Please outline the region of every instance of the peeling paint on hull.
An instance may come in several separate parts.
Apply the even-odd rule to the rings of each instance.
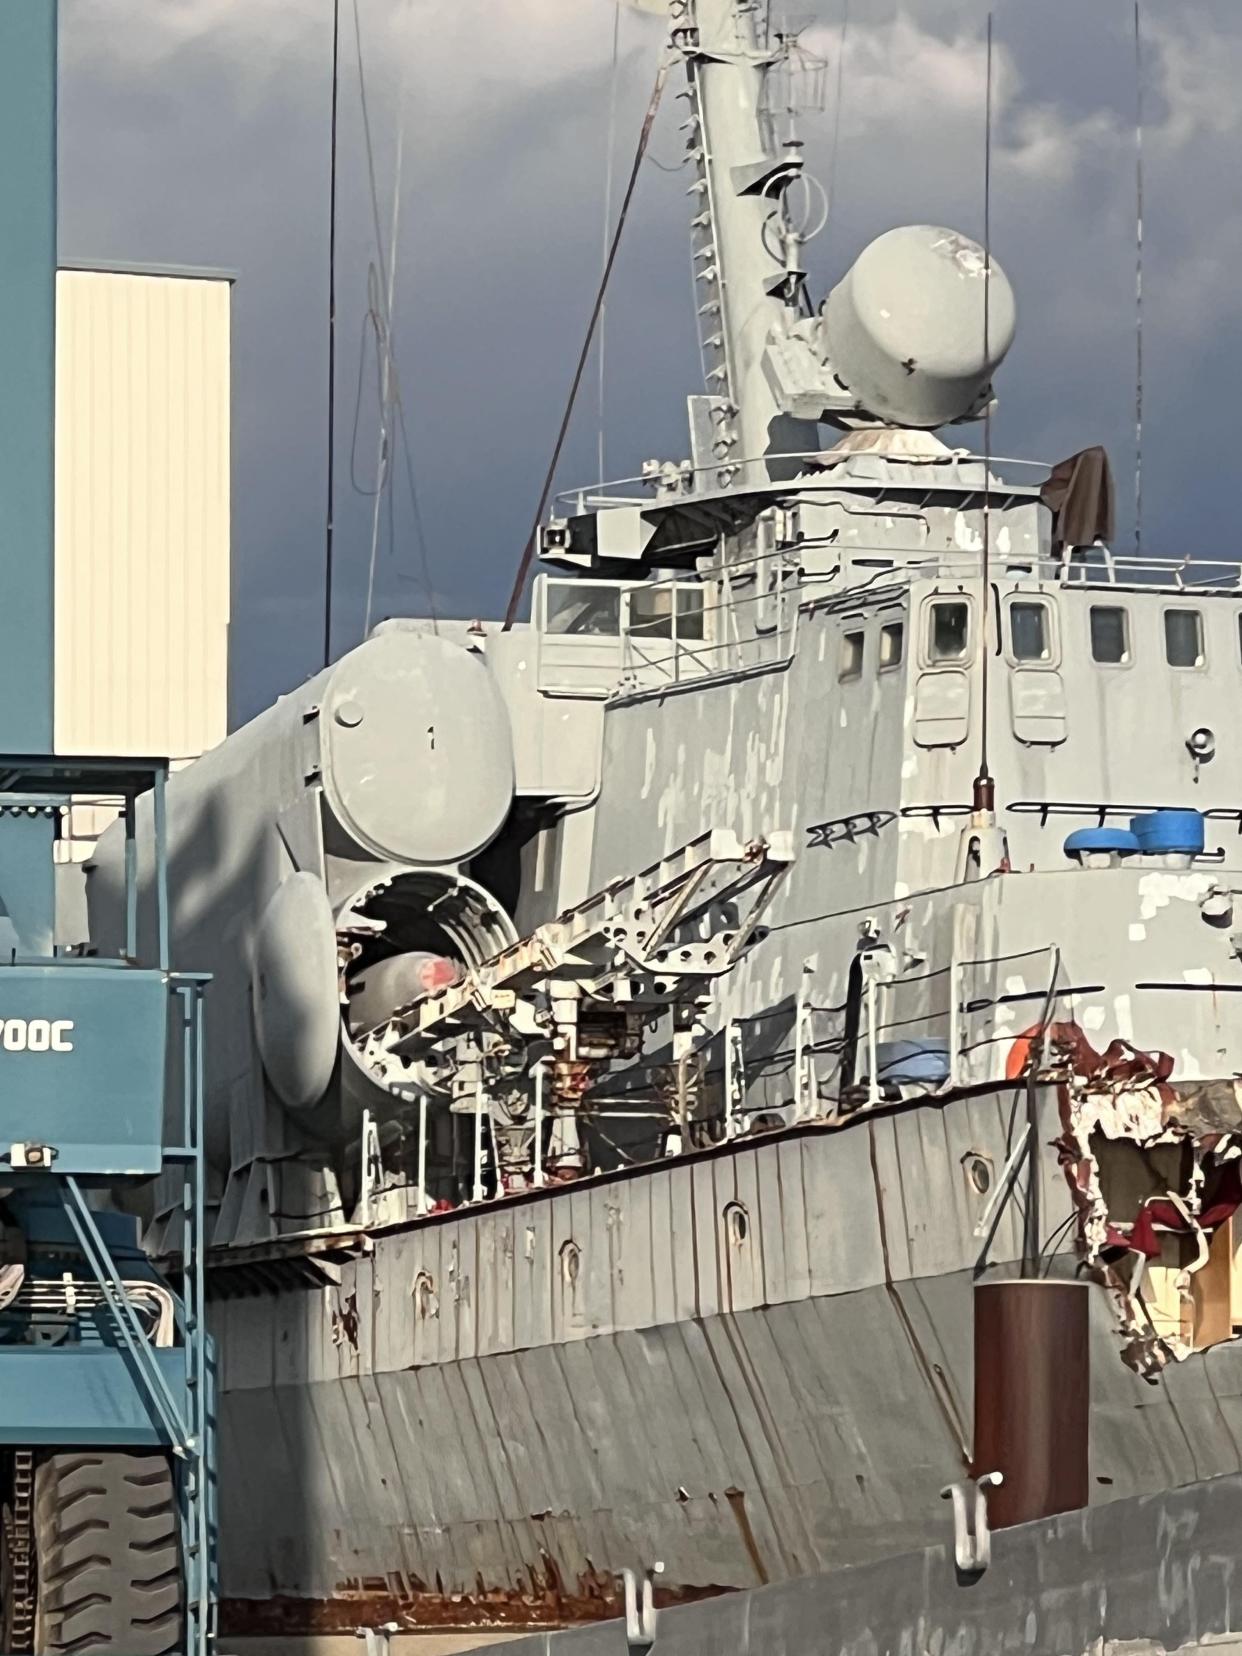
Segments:
[[[386,1627],[395,1632],[426,1634],[462,1630],[550,1630],[616,1619],[625,1612],[620,1580],[590,1573],[568,1587],[548,1560],[532,1571],[529,1588],[488,1587],[480,1580],[472,1591],[446,1595],[413,1580],[397,1587],[383,1580],[344,1584],[328,1599],[300,1599],[281,1596],[264,1600],[224,1599],[220,1606],[220,1633],[227,1638],[305,1637],[318,1634],[349,1633],[360,1627]],[[699,1602],[714,1595],[712,1588],[681,1589],[664,1585],[655,1592],[657,1609]]]
[[[1230,1477],[1003,1531],[996,1537],[992,1564],[979,1578],[964,1582],[956,1578],[949,1544],[679,1609],[658,1618],[656,1648],[661,1656],[900,1656],[1126,1656],[1234,1656],[1242,1651],[1242,1607],[1234,1590],[1238,1536],[1242,1523],[1242,1479]],[[623,1628],[615,1622],[608,1627],[520,1639],[507,1649],[515,1656],[612,1656],[627,1649]]]
[[[579,1614],[602,1613],[621,1569],[659,1558],[681,1592],[746,1589],[924,1546],[945,1533],[940,1488],[960,1475],[970,1436],[971,1282],[981,1245],[974,1232],[986,1201],[969,1182],[972,1155],[1003,1167],[1013,1092],[965,1095],[934,1108],[873,1113],[842,1126],[777,1133],[628,1177],[592,1179],[535,1199],[519,1198],[373,1237],[372,1250],[338,1264],[339,1282],[219,1301],[222,1588],[230,1600],[334,1601],[345,1583],[377,1583],[395,1601],[419,1581],[482,1627],[497,1623],[496,1594],[537,1618],[550,1569]],[[1242,1468],[1242,1349],[1231,1343],[1168,1369],[1153,1387],[1121,1364],[1111,1297],[1092,1288],[1092,1494],[1102,1502]],[[1071,1196],[1052,1150],[1043,1159],[1045,1221],[1073,1220]],[[993,1261],[1021,1256],[1017,1216],[1004,1213],[992,1249]],[[1051,1144],[1061,1127],[1053,1089],[1041,1089],[1040,1142]]]

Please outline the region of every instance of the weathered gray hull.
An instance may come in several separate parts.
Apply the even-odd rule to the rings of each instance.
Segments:
[[[662,1614],[656,1624],[660,1656],[869,1656],[929,1652],[995,1656],[1021,1650],[1048,1656],[1160,1656],[1196,1652],[1235,1656],[1242,1652],[1242,1606],[1234,1589],[1239,1527],[1242,1523],[1242,1479],[1229,1477],[1023,1526],[994,1537],[992,1564],[979,1580],[956,1577],[951,1543]],[[604,1627],[531,1637],[506,1648],[506,1656],[625,1656],[625,1627],[615,1622]]]
[[[617,1572],[661,1560],[669,1599],[760,1585],[923,1547],[944,1538],[950,1519],[940,1489],[961,1474],[971,1435],[971,1284],[985,1202],[963,1173],[969,1152],[1005,1165],[1014,1095],[990,1093],[775,1134],[684,1160],[395,1229],[339,1265],[339,1284],[242,1295],[219,1302],[223,1587],[229,1627],[341,1625],[391,1618],[408,1625],[553,1624],[616,1612]],[[1174,1366],[1153,1386],[1122,1365],[1111,1299],[1093,1288],[1092,1490],[1104,1501],[1242,1469],[1242,1352],[1228,1344]],[[1047,1230],[1071,1209],[1054,1156],[1045,1154],[1043,1206]],[[992,1261],[1021,1253],[1013,1202],[1001,1216]],[[1055,1099],[1042,1099],[1041,1141],[1056,1136]]]

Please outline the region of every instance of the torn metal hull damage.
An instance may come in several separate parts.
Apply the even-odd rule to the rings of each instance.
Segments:
[[[1145,1052],[1120,1039],[1099,1054],[1075,1023],[1053,1024],[1041,1039],[1041,1053],[1027,1058],[1045,1080],[1055,1080],[1062,1126],[1058,1148],[1076,1208],[1078,1241],[1083,1259],[1116,1300],[1126,1363],[1151,1378],[1167,1363],[1233,1337],[1242,1313],[1233,1279],[1233,1221],[1242,1199],[1242,1093],[1236,1080],[1190,1084],[1173,1082],[1174,1059],[1166,1052]]]

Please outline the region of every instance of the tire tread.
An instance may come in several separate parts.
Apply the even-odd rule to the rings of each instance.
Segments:
[[[111,1452],[95,1454],[75,1452],[47,1454],[36,1466],[34,1508],[35,1540],[38,1560],[40,1647],[49,1656],[86,1656],[99,1651],[126,1656],[172,1656],[182,1639],[184,1600],[175,1484],[168,1459],[160,1453]]]

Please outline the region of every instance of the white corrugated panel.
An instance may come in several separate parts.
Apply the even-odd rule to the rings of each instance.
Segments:
[[[61,753],[108,753],[192,758],[226,735],[230,554],[230,286],[224,278],[65,270],[58,273],[56,467],[56,748]]]

